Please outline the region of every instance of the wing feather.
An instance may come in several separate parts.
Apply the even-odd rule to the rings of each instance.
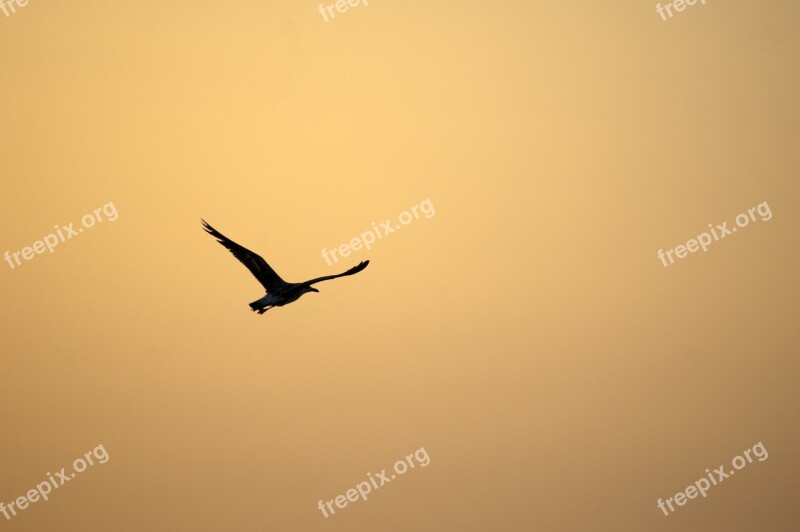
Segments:
[[[303,285],[307,285],[309,286],[314,284],[320,282],[345,276],[353,275],[361,271],[366,268],[370,261],[368,260],[359,263],[359,264],[343,273],[316,278],[302,283]]]
[[[217,231],[204,220],[202,220],[204,228],[207,232],[217,239],[218,242],[226,248],[243,264],[244,264],[269,293],[287,284],[268,264],[261,256],[249,250],[229,239]]]

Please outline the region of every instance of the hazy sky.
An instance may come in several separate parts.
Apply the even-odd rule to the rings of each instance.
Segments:
[[[709,0],[686,8],[664,21],[649,2],[440,2],[368,0],[325,22],[317,4],[305,2],[49,2],[31,0],[0,20],[0,171],[3,181],[0,252],[0,292],[2,437],[0,441],[0,500],[7,505],[88,453],[96,463],[0,525],[3,530],[175,531],[796,530],[800,521],[796,485],[800,468],[797,237],[800,227],[798,62],[800,5],[790,1]],[[263,255],[288,282],[337,273],[369,258],[371,266],[355,276],[318,285],[320,292],[258,317],[246,306],[264,291],[245,268],[201,230],[201,216],[231,239]],[[770,454],[666,516],[655,506],[760,442]],[[318,507],[422,448],[430,460],[326,518]],[[766,201],[772,214],[665,267],[657,254],[674,248]],[[321,255],[387,222],[402,228],[330,265]],[[436,213],[399,224],[400,215],[427,200]],[[22,252],[53,233],[59,239],[53,250]]]

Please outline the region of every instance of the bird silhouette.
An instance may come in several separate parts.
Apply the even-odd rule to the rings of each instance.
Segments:
[[[324,281],[355,274],[365,269],[369,261],[362,261],[356,266],[342,273],[315,278],[301,283],[289,283],[283,280],[269,265],[261,256],[247,249],[231,240],[220,233],[204,220],[201,219],[206,232],[216,238],[218,242],[230,251],[256,278],[266,290],[265,296],[249,304],[251,310],[261,315],[271,308],[276,306],[280,307],[295,301],[305,294],[311,292],[320,292],[311,285]]]

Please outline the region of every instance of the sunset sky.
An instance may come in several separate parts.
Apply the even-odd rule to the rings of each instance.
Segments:
[[[662,20],[652,2],[443,2],[363,0],[326,21],[317,2],[113,2],[32,0],[7,16],[0,10],[0,227],[0,292],[2,437],[0,441],[0,501],[7,505],[89,452],[96,463],[8,520],[0,512],[0,530],[126,531],[707,531],[798,530],[797,473],[800,469],[799,313],[800,140],[799,3],[706,0]],[[320,291],[258,317],[247,306],[265,290],[236,259],[202,230],[201,219],[266,259],[287,282],[338,273],[368,259],[371,265],[358,275],[317,285]],[[657,505],[760,442],[769,453],[666,517]],[[420,449],[431,459],[327,517],[317,508]],[[665,267],[657,254],[681,245],[765,202],[772,213]],[[395,231],[329,265],[322,255],[387,222]],[[426,201],[436,212],[400,224],[401,215]],[[59,238],[52,252],[22,252],[53,233]],[[104,464],[90,453],[100,445],[109,455]]]

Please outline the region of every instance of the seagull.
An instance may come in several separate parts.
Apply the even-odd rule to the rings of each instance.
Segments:
[[[356,266],[340,274],[319,277],[300,283],[287,283],[276,273],[262,257],[227,238],[216,230],[204,220],[201,219],[206,232],[216,238],[218,242],[230,251],[240,262],[246,266],[267,291],[265,296],[249,304],[251,310],[261,315],[271,308],[276,306],[280,307],[295,301],[308,292],[320,292],[311,285],[324,281],[340,277],[353,275],[365,269],[370,261],[362,261]]]

